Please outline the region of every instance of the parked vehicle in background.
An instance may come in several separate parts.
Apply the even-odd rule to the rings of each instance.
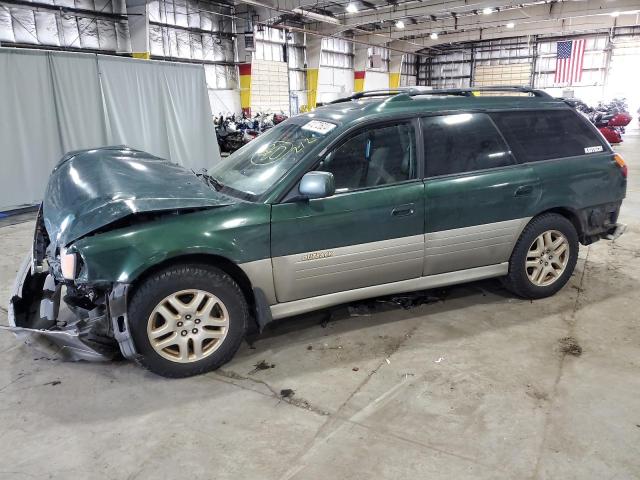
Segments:
[[[258,136],[287,118],[283,113],[277,114],[263,114],[259,113],[252,117],[248,117],[244,115],[238,118],[235,114],[226,116],[220,115],[214,118],[215,129],[218,142],[221,152],[225,152],[232,153]]]
[[[280,123],[203,174],[194,173],[146,153],[118,146],[68,153],[53,170],[37,220],[32,249],[18,275],[8,311],[11,330],[20,335],[55,343],[62,352],[75,359],[106,359],[118,352],[162,376],[183,377],[216,369],[231,359],[249,330],[260,330],[270,321],[370,297],[432,288],[495,277],[517,296],[534,300],[555,294],[567,283],[577,262],[579,245],[618,237],[625,227],[616,222],[626,190],[627,167],[592,125],[565,102],[533,89],[497,87],[485,91],[514,92],[520,96],[474,96],[470,89],[363,92]]]
[[[606,104],[600,102],[597,107],[592,108],[580,100],[574,99],[566,99],[567,102],[586,115],[589,119],[600,131],[610,144],[617,144],[622,142],[622,136],[625,132],[625,127],[631,122],[632,118],[628,111],[628,107],[625,99],[614,99],[610,102]]]

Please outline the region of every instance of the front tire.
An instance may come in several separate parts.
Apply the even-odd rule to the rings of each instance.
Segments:
[[[135,291],[129,305],[129,318],[131,333],[139,356],[139,363],[151,371],[162,376],[175,378],[192,376],[216,369],[229,361],[237,351],[245,335],[249,316],[248,306],[244,296],[238,285],[228,274],[214,267],[193,264],[167,268],[148,277]]]
[[[558,214],[548,213],[536,217],[526,226],[516,244],[511,256],[509,266],[509,273],[503,280],[504,285],[511,291],[517,295],[528,299],[535,299],[544,298],[555,294],[567,283],[573,272],[577,261],[579,247],[578,236],[574,225],[566,218]]]

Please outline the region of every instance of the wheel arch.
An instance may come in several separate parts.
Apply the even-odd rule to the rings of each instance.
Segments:
[[[554,213],[562,216],[568,219],[573,225],[578,235],[579,240],[582,242],[584,237],[584,229],[580,217],[577,212],[577,211],[569,207],[554,207],[543,211],[539,213],[534,217],[532,219],[548,213]]]
[[[131,288],[130,297],[134,295],[138,286],[140,285],[150,276],[158,272],[173,266],[188,264],[193,264],[210,266],[218,268],[230,276],[239,286],[247,302],[249,309],[252,313],[252,320],[258,327],[259,325],[256,315],[259,310],[257,307],[257,301],[251,281],[243,270],[235,263],[231,260],[221,255],[205,253],[189,253],[184,255],[173,256],[155,264],[142,271],[131,281]]]

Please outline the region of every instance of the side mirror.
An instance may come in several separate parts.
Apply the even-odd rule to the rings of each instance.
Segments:
[[[331,196],[335,193],[335,183],[333,174],[329,172],[312,171],[305,174],[302,178],[299,185],[299,193],[302,198],[311,199],[323,198]]]

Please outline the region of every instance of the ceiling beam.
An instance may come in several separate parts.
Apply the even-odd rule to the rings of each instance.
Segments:
[[[615,26],[640,25],[640,9],[637,0],[612,0],[604,2],[590,0],[530,6],[517,9],[505,10],[488,15],[461,16],[420,23],[416,25],[408,24],[404,29],[388,28],[386,34],[390,41],[403,40],[414,44],[419,43],[425,46],[436,46],[443,43],[454,42],[456,38],[488,38],[509,37],[525,34],[536,34],[539,28],[554,29],[564,32],[577,32],[599,28],[609,28]],[[434,32],[438,34],[438,40],[432,40],[427,36]],[[515,28],[510,29],[505,26],[511,22],[515,24]],[[623,12],[616,18],[610,15],[614,12]],[[356,34],[357,38],[367,37],[362,34]],[[378,36],[383,34],[379,31]]]

